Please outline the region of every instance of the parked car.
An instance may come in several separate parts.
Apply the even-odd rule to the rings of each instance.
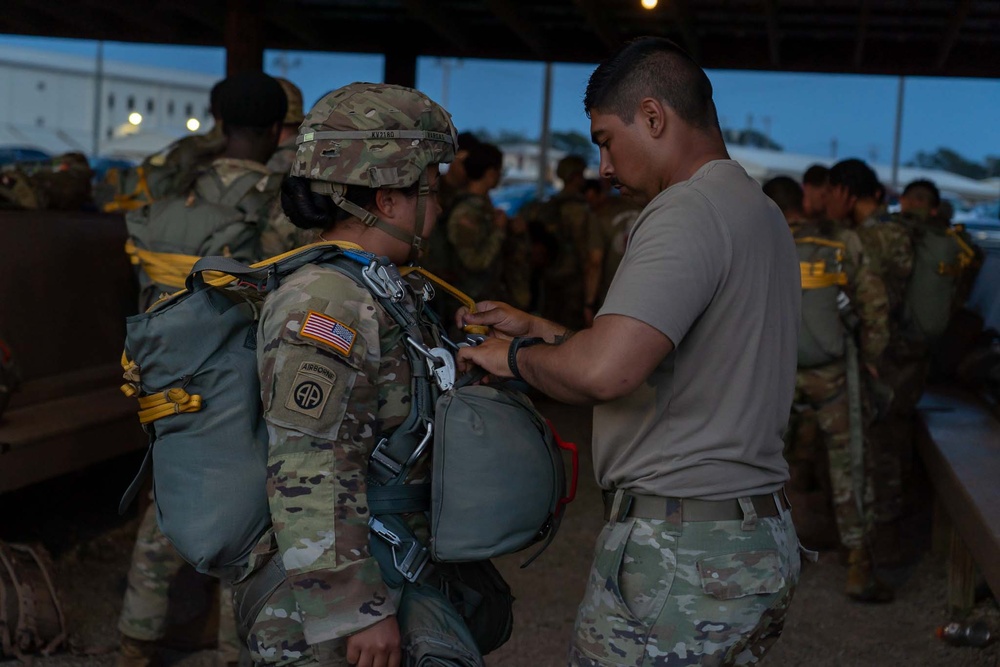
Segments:
[[[18,162],[31,162],[47,160],[51,159],[53,156],[46,152],[41,150],[29,147],[0,147],[0,167]]]

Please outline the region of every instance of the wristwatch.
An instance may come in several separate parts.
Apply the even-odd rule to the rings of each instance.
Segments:
[[[517,364],[517,353],[520,349],[543,343],[544,339],[537,337],[515,337],[510,344],[508,354],[508,367],[515,379],[525,382],[518,369]]]

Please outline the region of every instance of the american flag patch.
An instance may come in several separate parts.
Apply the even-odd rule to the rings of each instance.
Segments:
[[[300,331],[300,336],[326,344],[345,356],[349,355],[353,346],[357,332],[353,329],[332,318],[314,311],[309,311]]]

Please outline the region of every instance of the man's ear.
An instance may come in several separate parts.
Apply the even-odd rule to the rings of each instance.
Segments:
[[[658,138],[665,132],[667,120],[667,113],[663,104],[654,98],[646,97],[640,103],[638,116],[644,127],[652,138]]]

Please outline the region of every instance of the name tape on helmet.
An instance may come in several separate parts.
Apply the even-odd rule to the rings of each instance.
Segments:
[[[390,139],[411,139],[436,141],[454,145],[455,141],[450,134],[431,131],[417,130],[371,130],[367,131],[333,131],[309,132],[302,135],[298,138],[296,143],[300,145],[306,143],[322,140],[367,140]]]

